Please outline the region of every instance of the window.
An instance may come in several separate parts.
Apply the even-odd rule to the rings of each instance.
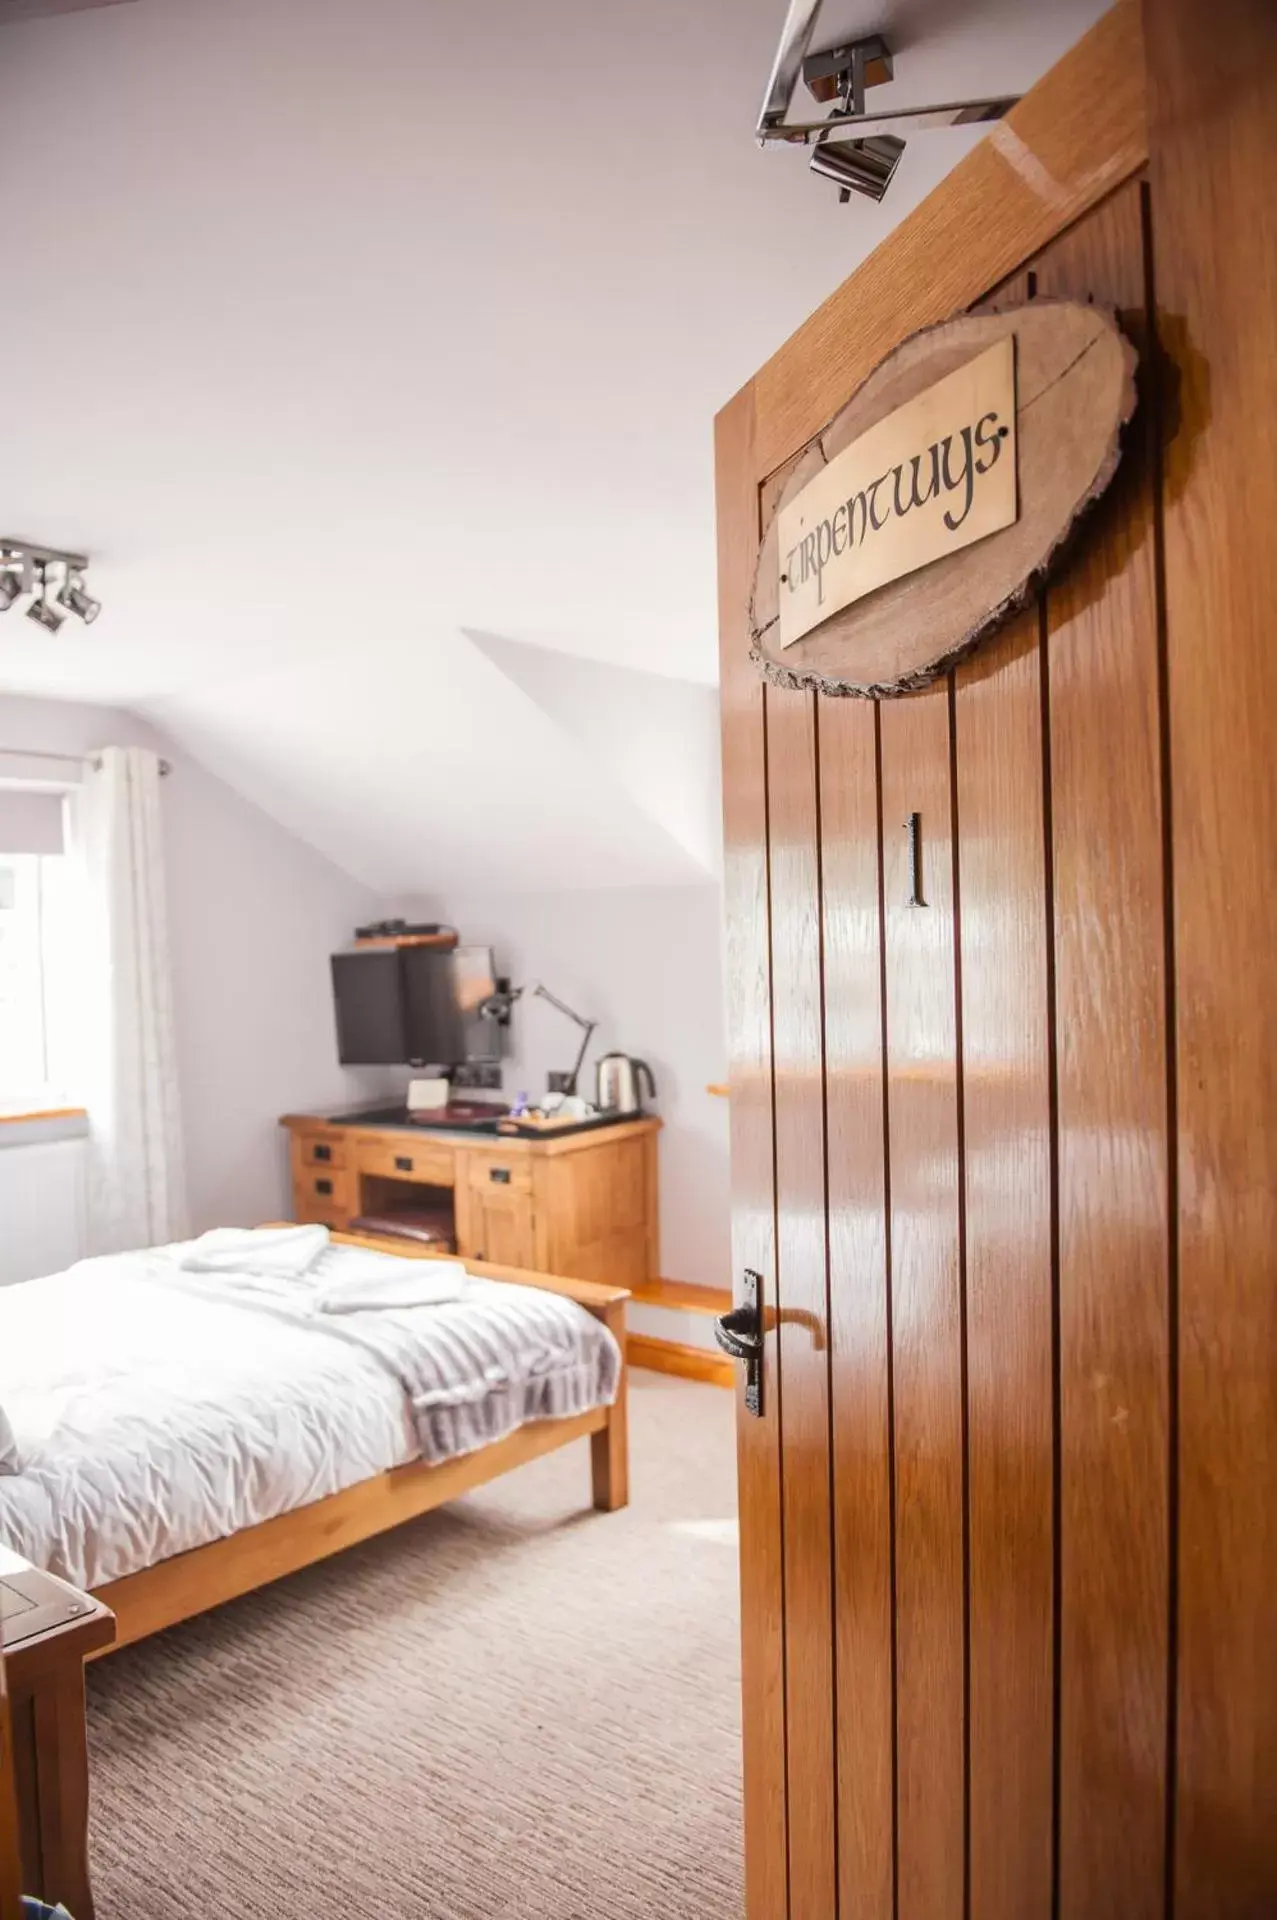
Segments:
[[[46,892],[51,891],[49,867],[62,864],[63,856],[0,855],[0,1102],[7,1104],[39,1099],[50,1092],[54,1076],[51,1069],[46,981],[47,951]]]
[[[0,791],[0,843],[31,850],[0,852],[0,1108],[33,1108],[77,1102],[82,1075],[78,1040],[83,1021],[85,930],[79,863],[62,852],[62,796],[36,795]]]

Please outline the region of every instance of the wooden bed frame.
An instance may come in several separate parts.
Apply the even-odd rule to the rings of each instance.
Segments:
[[[616,1403],[567,1418],[531,1422],[489,1446],[438,1464],[410,1463],[209,1544],[166,1559],[96,1590],[94,1597],[115,1612],[116,1640],[93,1657],[97,1658],[298,1570],[427,1512],[527,1462],[588,1435],[590,1439],[593,1506],[604,1512],[628,1504],[625,1305],[629,1290],[588,1281],[467,1261],[467,1270],[475,1275],[558,1293],[579,1303],[609,1328],[621,1347],[622,1365]],[[438,1257],[407,1241],[334,1232],[333,1242],[409,1257]]]

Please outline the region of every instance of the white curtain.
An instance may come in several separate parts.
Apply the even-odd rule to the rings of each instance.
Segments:
[[[76,837],[83,868],[87,912],[86,997],[81,1026],[90,1135],[88,1227],[90,1251],[102,1254],[181,1238],[187,1230],[184,1168],[179,1107],[163,853],[159,758],[147,748],[106,747],[89,763],[76,805]]]

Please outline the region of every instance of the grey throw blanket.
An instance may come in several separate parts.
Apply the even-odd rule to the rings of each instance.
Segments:
[[[134,1274],[254,1312],[264,1312],[312,1330],[316,1338],[346,1340],[374,1355],[400,1383],[411,1407],[421,1458],[433,1463],[475,1450],[510,1433],[526,1421],[570,1416],[615,1401],[620,1372],[620,1350],[608,1329],[577,1303],[547,1291],[467,1276],[458,1298],[438,1305],[326,1313],[317,1304],[324,1290],[343,1280],[343,1256],[354,1251],[334,1246],[304,1275],[293,1278],[249,1272],[196,1273],[183,1269],[163,1253],[135,1260]]]

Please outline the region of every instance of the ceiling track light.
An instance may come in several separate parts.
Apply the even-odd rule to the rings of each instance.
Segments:
[[[45,547],[17,537],[0,536],[0,614],[9,611],[24,593],[35,596],[25,610],[27,616],[52,635],[64,624],[64,616],[57,607],[74,614],[87,625],[97,618],[102,606],[87,590],[85,578],[89,563],[83,554]],[[62,584],[52,604],[48,598],[52,575],[62,574]]]
[[[57,603],[76,615],[86,624],[91,624],[101,611],[101,603],[88,594],[85,588],[82,574],[68,570],[64,584],[57,597]]]
[[[41,564],[37,567],[38,594],[26,610],[27,617],[42,627],[46,631],[54,635],[64,623],[64,616],[56,611],[47,598],[47,569]]]
[[[814,146],[810,169],[838,185],[840,201],[847,201],[853,191],[880,202],[905,150],[904,133],[1000,119],[1017,101],[1018,95],[870,113],[865,108],[865,90],[895,78],[891,49],[880,34],[809,53],[822,0],[791,0],[756,128],[759,144],[782,142]],[[825,120],[791,120],[787,118],[800,78],[817,104],[833,104]]]

